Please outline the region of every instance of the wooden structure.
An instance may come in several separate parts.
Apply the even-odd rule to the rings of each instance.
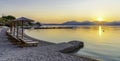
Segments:
[[[39,42],[37,41],[32,40],[24,36],[24,22],[30,21],[34,21],[24,17],[19,17],[21,18],[17,18],[16,20],[10,22],[10,31],[6,33],[8,34],[8,35],[19,42],[22,42],[20,43],[24,46],[37,46]],[[21,28],[20,29],[20,27],[21,27]]]

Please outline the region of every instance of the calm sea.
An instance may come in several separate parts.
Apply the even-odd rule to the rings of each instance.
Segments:
[[[69,29],[39,29],[35,30],[33,29],[27,30],[24,32],[28,35],[37,39],[43,40],[56,43],[64,42],[68,42],[74,40],[83,41],[85,45],[83,49],[82,49],[75,54],[80,55],[82,55],[89,56],[93,58],[102,59],[104,61],[120,61],[120,26],[76,26],[79,28]]]

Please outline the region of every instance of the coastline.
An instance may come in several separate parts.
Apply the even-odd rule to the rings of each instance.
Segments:
[[[24,30],[24,35],[29,38],[33,40],[38,40],[36,41],[42,42],[48,45],[51,44],[58,44],[60,43],[56,43],[45,41],[34,38],[26,34]],[[99,61],[99,59],[95,59],[91,57],[79,55],[70,54],[70,55],[82,58],[86,59],[92,61],[90,60],[95,61]],[[35,28],[38,29],[43,29],[41,28]],[[45,29],[47,28],[42,28]],[[49,28],[48,27],[48,29],[49,29]],[[51,29],[51,28],[50,27],[50,29]],[[60,29],[61,29],[61,28],[60,27]],[[83,48],[84,48],[84,47],[83,46]],[[68,52],[68,54],[69,54],[69,53]]]
[[[76,56],[64,53],[62,53],[58,51],[58,47],[60,47],[62,50],[63,46],[68,47],[69,46],[73,46],[71,44],[61,43],[58,44],[46,42],[47,41],[40,41],[40,45],[39,45],[36,47],[30,47],[20,48],[14,45],[10,44],[12,46],[7,45],[9,46],[6,46],[5,51],[6,49],[7,53],[5,53],[1,56],[0,60],[3,61],[13,61],[11,60],[18,61],[40,61],[38,60],[47,61],[96,61],[98,60],[91,59],[83,58]],[[34,40],[38,40],[36,39],[35,39],[31,37],[30,37],[27,35],[25,35],[25,36],[30,38]],[[4,33],[8,30],[4,29],[3,28],[4,32],[2,33],[6,34]],[[10,43],[9,40],[5,40],[5,41]],[[8,48],[10,49],[7,49]],[[7,51],[8,50],[10,51]]]
[[[58,43],[56,43],[50,42],[42,40],[37,39],[30,36],[25,33],[26,28],[24,31],[24,36],[32,40],[38,41],[39,42],[43,44],[42,46],[47,45],[53,45]]]

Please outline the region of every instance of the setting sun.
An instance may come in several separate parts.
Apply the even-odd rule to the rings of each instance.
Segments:
[[[103,21],[103,18],[102,17],[98,17],[97,20],[99,21]]]

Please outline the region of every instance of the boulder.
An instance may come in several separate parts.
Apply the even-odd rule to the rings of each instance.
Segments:
[[[66,42],[66,46],[68,44],[70,46],[65,47],[64,46],[62,50],[59,51],[63,53],[68,53],[75,52],[79,50],[84,47],[84,43],[79,41],[71,41],[67,43]]]

